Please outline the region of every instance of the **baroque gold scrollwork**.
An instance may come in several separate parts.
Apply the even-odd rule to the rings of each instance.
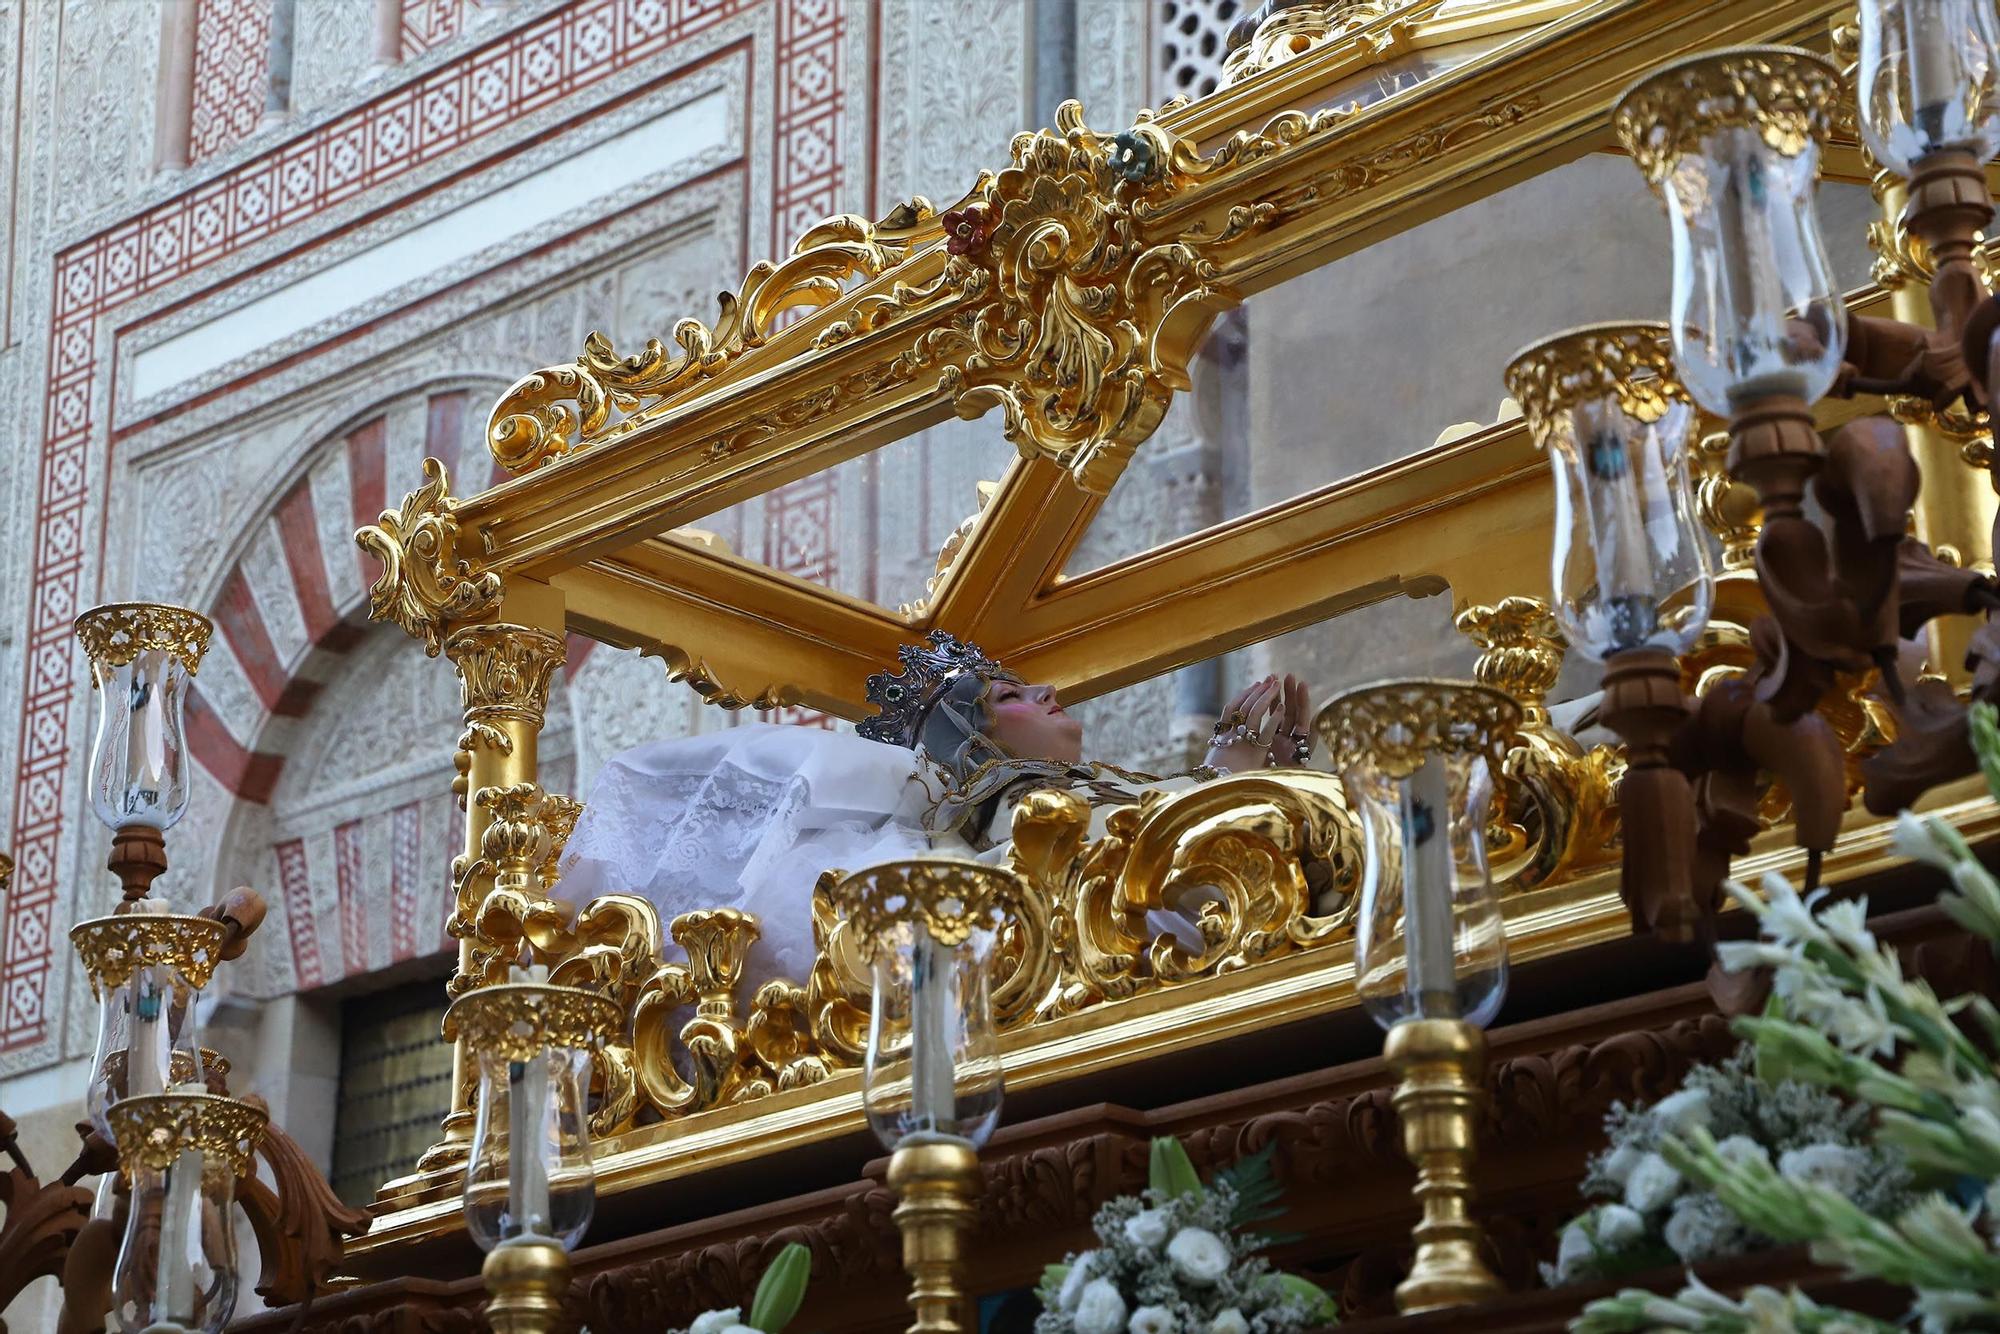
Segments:
[[[1215,315],[1241,299],[1221,281],[1212,255],[1180,240],[1150,243],[1136,229],[1135,201],[1187,178],[1174,167],[1196,161],[1176,137],[1151,122],[1111,140],[1088,129],[1079,102],[1068,101],[1056,113],[1056,129],[1017,136],[1012,146],[1013,165],[997,174],[954,217],[973,217],[947,268],[945,283],[974,304],[968,322],[954,334],[962,347],[939,381],[962,417],[975,417],[996,406],[1003,414],[1003,433],[1026,455],[1043,454],[1068,468],[1079,487],[1100,494],[1110,489],[1136,445],[1157,426],[1173,390],[1187,386],[1186,362],[1197,339]]]
[[[805,982],[774,978],[741,999],[745,958],[762,930],[755,916],[732,908],[683,913],[663,932],[652,904],[625,894],[593,899],[553,940],[551,984],[594,993],[615,1003],[629,1022],[594,1054],[594,1134],[611,1135],[655,1119],[674,1119],[818,1082],[863,1062],[872,978],[860,930],[871,914],[920,912],[948,936],[970,923],[966,903],[948,891],[979,877],[982,919],[1000,924],[991,981],[995,1025],[1003,1031],[1341,938],[1351,931],[1361,870],[1360,831],[1334,776],[1302,769],[1239,775],[1110,810],[1093,838],[1093,808],[1076,792],[1030,791],[1015,806],[1011,842],[1001,863],[936,862],[961,869],[962,879],[923,875],[924,861],[900,863],[901,879],[871,872],[876,901],[859,904],[840,869],[824,872],[811,904],[816,958]],[[550,835],[530,817],[553,799],[497,788],[485,801],[495,816],[490,846],[496,884],[512,887],[545,852]],[[1204,944],[1192,949],[1146,919],[1171,905],[1192,916]],[[511,916],[496,924],[517,943],[529,928]],[[669,937],[687,957],[667,961],[662,948]]]
[[[1512,696],[1521,705],[1522,721],[1504,759],[1503,818],[1487,835],[1494,879],[1506,888],[1524,889],[1552,883],[1618,860],[1617,785],[1625,765],[1618,747],[1584,748],[1551,721],[1545,702],[1560,673],[1568,643],[1549,606],[1538,599],[1516,596],[1491,606],[1470,607],[1456,619],[1456,628],[1482,648],[1473,673],[1478,682]]]
[[[840,298],[849,280],[872,278],[903,258],[915,242],[935,239],[939,233],[929,202],[918,200],[900,207],[877,224],[855,215],[838,215],[815,225],[800,238],[791,257],[781,263],[760,262],[750,270],[737,292],[720,295],[720,316],[712,326],[695,319],[681,319],[669,335],[674,350],[655,338],[637,353],[621,356],[601,333],[591,332],[576,363],[542,369],[522,378],[503,395],[488,420],[487,441],[494,459],[516,474],[533,470],[614,431],[612,414],[669,401],[724,370],[746,351],[764,345],[785,310],[824,306]]]
[[[427,654],[434,657],[441,651],[446,633],[454,623],[478,617],[498,605],[502,590],[499,574],[482,569],[456,552],[458,527],[445,466],[433,457],[423,460],[424,483],[395,510],[384,510],[377,523],[357,530],[356,543],[381,563],[383,571],[370,589],[370,617],[393,622],[424,643]]]

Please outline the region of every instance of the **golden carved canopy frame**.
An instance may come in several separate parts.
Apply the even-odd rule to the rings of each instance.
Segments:
[[[576,361],[524,376],[493,409],[487,441],[511,479],[461,499],[435,461],[402,504],[357,536],[383,562],[372,611],[453,660],[466,689],[458,791],[467,808],[465,851],[455,867],[460,992],[484,984],[494,960],[528,944],[572,985],[600,986],[635,1014],[699,1002],[710,1028],[682,1030],[697,1076],[685,1081],[641,1036],[607,1051],[600,1075],[620,1097],[709,1110],[691,1120],[616,1128],[600,1187],[616,1191],[851,1130],[860,1124],[858,1079],[839,1066],[839,1024],[817,1051],[791,1041],[793,1017],[823,1000],[820,976],[767,998],[737,1027],[725,993],[743,925],[708,913],[673,924],[690,962],[654,968],[664,931],[634,900],[600,900],[572,921],[540,894],[576,803],[537,786],[535,740],[565,631],[662,657],[669,674],[718,704],[863,713],[863,680],[928,628],[947,629],[1072,697],[1098,694],[1389,597],[1449,590],[1475,639],[1535,621],[1517,595],[1545,596],[1551,507],[1545,469],[1521,420],[1503,422],[1229,522],[1080,576],[1060,573],[1085,529],[1188,377],[1188,360],[1216,316],[1251,294],[1610,144],[1610,107],[1623,88],[1668,58],[1713,46],[1777,41],[1825,46],[1840,0],[1419,0],[1366,6],[1322,43],[1205,98],[1120,127],[1092,126],[1073,103],[948,208],[911,200],[877,222],[843,215],[813,228],[782,263],[756,265],[710,321],[690,319],[628,356],[593,335]],[[1340,859],[1335,785],[1261,779],[1181,809],[1133,808],[1103,899],[1073,899],[1102,939],[1071,938],[1017,995],[1021,1024],[1006,1035],[1010,1083],[1041,1083],[1354,1003],[1343,925],[1304,909],[1300,861]],[[741,559],[689,530],[707,515],[947,419],[994,411],[1021,454],[949,548],[926,603],[892,611]],[[1232,908],[1229,966],[1188,967],[1179,990],[1139,989],[1116,966],[1122,915],[1200,856],[1250,885]],[[1507,907],[1516,958],[1532,958],[1627,932],[1613,871],[1600,868],[1562,880],[1525,870]],[[1057,896],[1091,893],[1075,817],[1053,797],[1016,822],[1016,869]],[[359,1246],[369,1251],[455,1225],[449,1154],[384,1193],[391,1212]],[[1353,110],[1345,91],[1384,60],[1433,49],[1473,54],[1379,103]],[[1888,858],[1886,829],[1856,816],[1826,874],[1858,874]],[[1578,759],[1547,731],[1524,738],[1523,785]],[[1977,522],[1956,534],[1949,495],[1930,502],[1928,538],[1980,552]],[[1208,844],[1223,800],[1240,802],[1250,852]],[[1601,807],[1566,824],[1566,850],[1602,842]],[[1936,801],[1969,827],[1992,818],[1967,788]],[[1870,179],[1852,143],[1828,154],[1829,179]],[[1555,669],[1528,653],[1507,670],[1545,691]],[[1740,870],[1789,865],[1793,854],[1772,836]],[[1859,309],[1900,299],[1878,287],[1852,297]],[[1243,871],[1251,853],[1294,869]]]

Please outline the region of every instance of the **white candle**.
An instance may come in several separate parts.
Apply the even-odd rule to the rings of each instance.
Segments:
[[[1948,109],[1960,96],[1958,63],[1953,47],[1953,37],[1940,6],[1906,2],[1902,8],[1907,46],[1913,120],[1927,150],[1941,146]]]
[[[194,1215],[201,1205],[197,1194],[202,1174],[202,1155],[198,1149],[182,1150],[170,1171],[163,1206],[157,1253],[154,1316],[158,1321],[170,1321],[194,1315],[194,1267],[200,1258],[190,1250],[199,1241],[198,1222]]]
[[[1399,783],[1403,853],[1405,945],[1409,963],[1407,987],[1417,1004],[1417,1013],[1425,1017],[1453,1017],[1457,1011],[1453,931],[1453,872],[1449,832],[1449,786],[1444,757],[1431,751],[1417,771]]]
[[[509,1198],[518,1231],[547,1236],[551,1231],[548,1169],[543,1157],[549,1090],[547,1054],[542,1053],[529,1060],[509,1063]],[[517,965],[510,970],[510,979],[518,983],[545,984],[548,971],[542,964],[523,968]]]
[[[944,1132],[956,1123],[953,1035],[954,1023],[953,971],[949,948],[940,945],[921,924],[914,928],[915,940],[912,963],[912,1029],[911,1058],[913,1089],[913,1121],[926,1131]]]
[[[131,998],[131,1035],[126,1054],[126,1096],[162,1093],[171,1055],[168,1034],[169,992],[154,967],[140,967],[134,974]]]

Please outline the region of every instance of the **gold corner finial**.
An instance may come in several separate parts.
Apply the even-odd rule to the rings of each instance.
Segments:
[[[370,589],[370,619],[394,622],[424,644],[427,655],[438,656],[451,625],[478,617],[498,605],[502,590],[500,577],[457,555],[458,523],[446,468],[439,460],[427,457],[423,463],[424,483],[395,510],[384,510],[376,524],[363,527],[355,534],[357,545],[381,562],[383,571]]]

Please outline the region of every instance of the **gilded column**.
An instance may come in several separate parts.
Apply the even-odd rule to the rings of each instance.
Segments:
[[[1991,436],[1975,434],[1956,408],[1941,421],[1927,404],[1900,400],[1891,404],[1895,416],[1903,423],[1924,481],[1915,506],[1916,535],[1943,557],[1960,565],[1993,569],[1992,533],[2000,504],[1983,459],[1968,452],[1991,449]],[[1873,189],[1885,216],[1870,232],[1877,255],[1873,276],[1889,291],[1893,318],[1925,328],[1936,327],[1928,291],[1930,258],[1899,223],[1908,199],[1904,181],[1885,172],[1878,172]],[[1972,617],[1942,616],[1927,625],[1929,666],[1961,690],[1968,682],[1965,663],[1967,641],[1979,623]]]
[[[459,971],[450,985],[457,995],[504,975],[507,962],[478,934],[482,911],[499,867],[487,840],[497,803],[479,795],[536,783],[538,742],[553,676],[564,660],[565,646],[562,636],[524,625],[491,623],[468,626],[448,635],[442,649],[457,670],[462,688],[463,728],[454,759],[458,772],[452,786],[465,812],[465,848],[454,865],[454,901],[451,932],[461,940]],[[453,1105],[444,1122],[445,1139],[426,1154],[419,1170],[428,1170],[462,1160],[468,1151],[473,1121],[473,1066],[461,1043],[454,1051]]]

